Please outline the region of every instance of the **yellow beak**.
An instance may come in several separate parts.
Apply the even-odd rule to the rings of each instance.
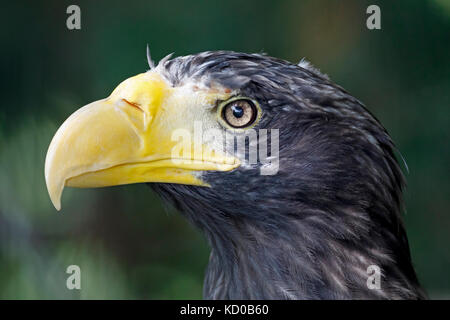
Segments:
[[[184,139],[184,151],[180,154],[180,145],[174,135],[174,131],[181,129],[188,134],[193,132],[193,121],[197,112],[190,109],[213,99],[210,94],[197,95],[173,88],[155,72],[147,72],[128,79],[121,83],[108,98],[88,104],[71,115],[57,131],[48,149],[45,165],[45,178],[50,197],[57,211],[61,208],[60,200],[64,186],[87,188],[146,182],[161,182],[208,186],[201,179],[198,171],[210,170],[227,171],[236,168],[239,164],[238,160],[202,144],[199,152],[192,152],[195,142],[190,139]]]

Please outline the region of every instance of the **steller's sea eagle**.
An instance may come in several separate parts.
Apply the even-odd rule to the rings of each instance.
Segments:
[[[395,148],[391,138],[381,124],[360,102],[305,61],[295,64],[261,54],[249,54],[226,51],[212,51],[171,59],[167,57],[155,66],[149,57],[150,70],[122,82],[108,98],[88,104],[71,115],[60,127],[49,146],[45,166],[45,177],[51,200],[59,211],[63,187],[98,187],[145,182],[203,231],[212,248],[204,285],[204,299],[426,299],[413,269],[407,238],[401,217],[404,178],[394,154]],[[372,265],[379,271],[379,286],[368,285]],[[257,161],[251,161],[252,150],[257,150]],[[276,170],[267,170],[276,163]],[[208,132],[207,137],[197,132]]]

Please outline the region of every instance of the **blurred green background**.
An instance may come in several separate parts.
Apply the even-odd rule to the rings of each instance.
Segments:
[[[44,161],[48,145],[57,128],[73,111],[90,102],[105,97],[124,79],[147,70],[145,47],[148,42],[156,62],[170,52],[182,55],[208,50],[224,49],[248,52],[266,52],[273,56],[296,62],[305,57],[367,105],[389,131],[409,165],[405,220],[415,266],[421,281],[432,298],[450,298],[449,128],[450,124],[450,0],[412,1],[262,1],[130,1],[16,1],[2,4],[1,20],[0,195],[0,298],[43,299],[201,298],[202,280],[210,251],[201,235],[173,210],[165,210],[161,202],[146,185],[132,185],[99,189],[65,189],[62,212],[54,210],[47,193],[44,178]],[[381,6],[382,30],[369,31],[366,27],[366,8],[370,3]],[[66,267],[72,264],[80,265],[82,290],[69,291],[66,287]],[[66,27],[66,9],[72,3],[81,7],[81,30],[70,31]]]

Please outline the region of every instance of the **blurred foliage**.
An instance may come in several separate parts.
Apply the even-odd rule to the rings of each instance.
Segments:
[[[107,96],[115,86],[127,77],[147,70],[145,47],[149,43],[154,60],[158,60],[170,52],[181,55],[208,50],[224,49],[249,52],[262,52],[295,62],[305,57],[367,105],[391,133],[409,166],[405,219],[415,265],[422,283],[433,298],[450,297],[449,135],[450,103],[450,6],[447,0],[421,1],[402,0],[396,1],[236,1],[101,1],[57,1],[35,2],[18,1],[3,3],[0,33],[2,43],[0,129],[0,298],[45,299],[200,298],[204,271],[208,258],[208,249],[202,236],[177,213],[167,209],[145,184],[91,190],[67,189],[63,197],[63,210],[57,214],[48,198],[43,174],[46,150],[58,126],[75,110],[87,103]],[[65,286],[67,265],[78,264],[82,271],[82,290],[68,291]],[[369,4],[379,4],[382,12],[382,30],[371,31],[366,28],[366,9]],[[82,14],[82,30],[72,32],[66,28],[66,7],[78,3]]]

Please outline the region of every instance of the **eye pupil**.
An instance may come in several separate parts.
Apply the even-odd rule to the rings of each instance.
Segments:
[[[244,115],[244,111],[242,107],[237,105],[233,105],[231,108],[233,112],[233,116],[237,117],[235,118],[240,118]]]

